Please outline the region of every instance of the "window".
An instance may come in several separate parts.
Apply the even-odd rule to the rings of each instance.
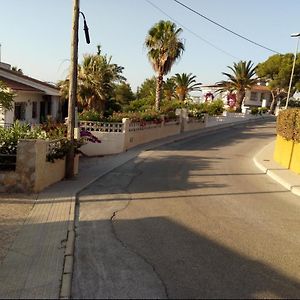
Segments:
[[[257,92],[251,92],[250,99],[252,101],[257,101]]]
[[[14,118],[15,120],[19,120],[23,121],[25,120],[26,110],[26,103],[24,102],[16,102],[15,105],[14,114]]]
[[[32,102],[32,117],[33,119],[37,118],[37,102]]]

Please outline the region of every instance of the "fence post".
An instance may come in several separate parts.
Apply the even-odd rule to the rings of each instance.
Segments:
[[[129,139],[129,126],[130,122],[129,118],[123,118],[122,120],[123,126],[123,130],[122,132],[124,136],[124,140],[123,151],[126,151],[128,149]]]

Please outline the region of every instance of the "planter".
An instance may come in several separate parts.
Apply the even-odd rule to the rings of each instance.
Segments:
[[[278,163],[284,167],[289,168],[290,166],[291,158],[293,150],[293,146],[294,142],[292,141],[288,141],[279,135],[277,135],[275,146],[274,156],[274,160]]]
[[[291,158],[290,169],[295,172],[295,173],[300,174],[300,143],[296,143],[295,141],[292,154]]]

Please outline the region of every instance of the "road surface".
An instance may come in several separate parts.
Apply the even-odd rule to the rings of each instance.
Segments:
[[[300,298],[300,198],[292,194],[256,168],[252,160],[253,156],[265,145],[274,139],[274,123],[266,123],[258,125],[251,125],[219,131],[203,137],[199,136],[144,152],[135,159],[118,168],[93,184],[81,193],[78,219],[72,294],[73,298]]]

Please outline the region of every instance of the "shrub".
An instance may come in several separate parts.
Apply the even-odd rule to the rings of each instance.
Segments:
[[[79,120],[84,121],[100,121],[104,118],[103,117],[100,113],[93,109],[92,110],[84,111],[83,112],[79,114]]]
[[[224,109],[224,103],[220,98],[209,103],[203,103],[206,104],[204,107],[209,115],[219,115],[223,113]]]
[[[251,113],[252,115],[256,115],[260,112],[259,111],[257,107],[253,107],[252,109],[251,107]]]
[[[280,112],[277,118],[277,122],[276,127],[277,134],[281,136],[287,140],[293,140],[297,142],[300,142],[300,109],[294,108],[290,108],[292,109],[287,109]]]

